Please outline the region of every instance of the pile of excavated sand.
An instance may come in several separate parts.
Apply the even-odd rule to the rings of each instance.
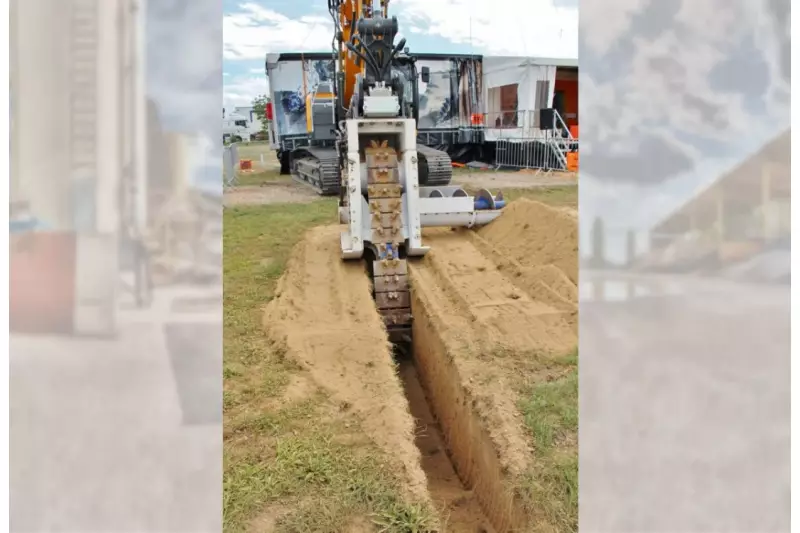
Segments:
[[[542,281],[546,265],[533,268],[507,256],[502,248],[489,246],[479,235],[476,239],[471,239],[468,232],[429,232],[424,243],[432,248],[421,263],[412,261],[412,287],[419,283],[418,292],[441,292],[442,298],[438,303],[439,313],[462,317],[473,332],[477,332],[484,344],[519,350],[559,353],[568,351],[575,346],[574,316],[576,303],[568,301]],[[570,284],[570,280],[563,276],[549,281]],[[551,292],[537,291],[537,283]]]
[[[544,360],[566,354],[577,345],[574,305],[555,293],[537,292],[532,288],[545,286],[533,268],[523,266],[494,249],[480,247],[482,241],[469,238],[469,232],[427,232],[425,243],[432,248],[422,261],[412,261],[410,268],[414,322],[415,360],[445,432],[451,455],[461,476],[472,487],[487,516],[498,531],[522,530],[531,517],[506,496],[531,467],[533,455],[518,406],[518,388],[548,364]]]
[[[527,199],[518,199],[509,204],[497,220],[478,230],[478,234],[506,256],[515,260],[524,267],[545,267],[552,265],[565,274],[574,286],[578,282],[578,232],[577,217],[572,212]]]
[[[573,212],[526,200],[510,202],[500,218],[480,230],[442,231],[435,228],[425,232],[425,244],[432,248],[423,260],[410,262],[415,347],[417,366],[438,412],[451,453],[460,475],[469,482],[491,521],[499,531],[524,530],[533,518],[505,495],[531,471],[534,457],[518,406],[518,388],[533,380],[548,380],[564,370],[555,361],[577,346],[577,218]]]
[[[409,494],[419,500],[427,500],[426,479],[420,465],[420,455],[413,438],[414,422],[407,408],[403,390],[395,369],[386,333],[371,296],[369,280],[362,262],[345,262],[340,259],[338,226],[312,228],[295,248],[274,300],[269,303],[265,312],[264,327],[270,339],[285,348],[286,354],[308,372],[316,383],[328,392],[337,405],[347,406],[360,422],[365,432],[395,463],[395,471],[404,473],[408,483]]]

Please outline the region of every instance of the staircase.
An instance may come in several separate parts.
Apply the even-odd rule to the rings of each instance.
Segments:
[[[70,160],[69,164],[70,180],[77,191],[92,191],[95,187],[97,175],[97,134],[98,114],[97,110],[98,16],[98,0],[71,0],[71,5],[69,25],[70,31],[69,43],[71,59],[69,83]],[[82,214],[93,223],[95,219],[94,211]]]
[[[578,149],[578,140],[573,137],[568,127],[561,116],[555,109],[554,114],[555,129],[551,130],[547,138],[547,143],[553,154],[560,170],[568,171],[567,153]],[[563,138],[561,131],[566,132],[567,136]]]

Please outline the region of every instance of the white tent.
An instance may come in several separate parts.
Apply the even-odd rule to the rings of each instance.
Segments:
[[[490,141],[501,139],[532,139],[542,135],[539,125],[539,109],[552,107],[557,66],[566,66],[565,60],[522,57],[500,57],[484,56],[483,61],[483,100],[486,113],[486,125],[485,140]]]

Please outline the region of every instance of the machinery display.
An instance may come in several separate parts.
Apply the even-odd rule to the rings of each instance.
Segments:
[[[358,32],[356,27],[362,15],[367,26],[372,18],[374,0],[328,0],[328,7],[337,25],[337,37],[342,37],[344,48],[335,51],[338,72],[335,84],[340,91],[334,95],[334,87],[324,82],[306,94],[305,110],[309,141],[308,146],[298,147],[291,151],[289,166],[293,178],[310,186],[322,195],[334,195],[340,193],[340,178],[335,164],[338,157],[335,146],[335,133],[338,121],[343,119],[355,91],[355,72],[372,67],[370,56],[359,57],[360,52],[353,52],[347,45],[361,47],[357,39],[352,43],[345,42]],[[395,50],[387,50],[386,74],[397,87],[403,87],[398,94],[406,116],[419,120],[419,97],[417,83],[410,83],[418,77],[415,61],[402,44]],[[451,158],[446,152],[417,143],[419,163],[419,180],[421,185],[436,186],[445,186],[450,183],[452,176]],[[386,0],[375,14],[384,19],[383,25],[394,24],[396,34],[397,22],[385,17],[388,4]],[[341,54],[353,56],[345,61],[340,60]],[[428,73],[424,72],[423,81],[427,82]],[[365,25],[365,34],[370,34],[370,29]],[[378,28],[381,33],[386,28]]]
[[[452,174],[450,159],[445,153],[416,145],[416,83],[406,83],[418,76],[413,60],[404,49],[406,41],[394,42],[398,32],[397,18],[388,18],[388,0],[343,0],[328,0],[328,6],[335,23],[336,75],[331,86],[320,84],[309,97],[308,113],[316,144],[299,150],[292,159],[297,174],[317,183],[323,192],[339,186],[339,220],[346,227],[341,234],[341,254],[343,259],[365,259],[373,284],[376,304],[392,340],[409,339],[412,319],[407,258],[424,256],[429,248],[422,243],[422,227],[466,227],[485,224],[499,216],[505,203],[501,195],[495,196],[483,189],[474,198],[460,187],[448,185]],[[424,67],[419,74],[424,81],[429,74]]]

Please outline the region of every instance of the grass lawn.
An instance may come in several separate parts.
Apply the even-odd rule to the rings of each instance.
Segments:
[[[238,186],[258,186],[270,183],[287,182],[291,180],[291,176],[280,175],[278,170],[274,170],[270,169],[265,171],[249,173],[240,172],[237,176]]]
[[[519,407],[534,448],[534,466],[520,491],[531,514],[559,532],[576,532],[578,528],[578,450],[577,446],[578,424],[578,358],[576,352],[558,363],[564,366],[562,374],[554,380],[526,386],[522,392]]]
[[[224,497],[223,506],[225,531],[325,532],[336,533],[349,530],[403,533],[424,532],[431,522],[431,510],[402,500],[398,480],[382,466],[383,456],[369,444],[354,444],[339,437],[351,434],[359,422],[330,416],[331,403],[323,392],[317,391],[298,401],[285,401],[285,395],[302,371],[268,343],[262,330],[263,307],[272,297],[294,245],[301,239],[304,231],[316,225],[336,223],[336,199],[328,198],[308,203],[226,208],[224,212]],[[565,364],[565,372],[558,380],[528,385],[519,406],[537,454],[538,470],[522,492],[552,524],[559,524],[564,532],[577,530],[577,355]],[[511,189],[504,192],[509,201],[522,196],[560,206],[577,206],[577,187],[556,187],[539,189]],[[287,179],[270,174],[259,179]]]

